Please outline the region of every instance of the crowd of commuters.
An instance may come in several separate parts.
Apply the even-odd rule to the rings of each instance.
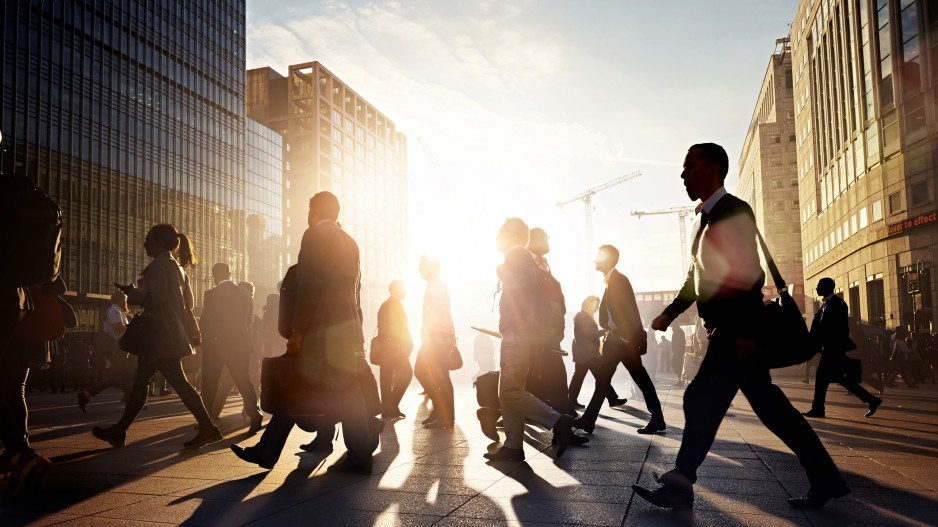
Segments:
[[[418,266],[424,289],[419,348],[411,369],[414,346],[403,301],[407,290],[400,280],[389,284],[389,296],[377,312],[377,327],[370,346],[370,361],[380,368],[377,380],[368,365],[361,302],[361,264],[358,244],[338,223],[340,204],[333,194],[321,191],[310,199],[308,224],[297,260],[257,317],[253,306],[254,286],[248,282],[235,283],[227,263],[215,263],[211,270],[214,286],[203,295],[201,316],[197,319],[188,270],[199,264],[189,237],[170,224],[153,225],[142,242],[151,261],[132,284],[117,286],[94,339],[24,338],[17,333],[23,313],[38,312],[38,299],[60,295],[67,289],[60,277],[35,286],[7,285],[0,310],[0,387],[4,450],[0,465],[8,490],[5,500],[36,485],[51,463],[29,446],[25,395],[30,365],[50,364],[32,376],[31,388],[74,389],[82,412],[100,392],[113,386],[124,391],[124,412],[116,424],[92,427],[93,436],[119,448],[156,383],[167,383],[196,420],[196,435],[183,444],[193,449],[224,439],[216,421],[233,386],[240,395],[249,433],[264,432],[255,446],[229,445],[239,459],[269,469],[277,463],[294,426],[316,437],[301,449],[311,452],[332,452],[336,425],[341,423],[347,454],[328,470],[369,475],[385,422],[406,418],[400,402],[415,377],[432,405],[423,427],[443,433],[454,428],[456,409],[451,372],[463,366],[453,320],[451,299],[437,260],[424,256]],[[816,292],[824,300],[810,331],[820,355],[813,408],[802,415],[772,381],[768,366],[755,358],[764,279],[756,246],[757,232],[751,208],[722,188],[729,164],[724,149],[709,142],[689,148],[681,176],[690,199],[700,202],[692,252],[695,261],[677,298],[648,326],[642,321],[630,279],[616,269],[620,253],[614,245],[601,245],[594,263],[606,282],[603,296],[587,296],[573,319],[573,373],[569,384],[560,346],[564,337],[566,308],[561,286],[550,270],[548,233],[509,217],[497,232],[495,248],[505,257],[494,273],[498,280],[499,352],[496,414],[482,428],[501,445],[484,456],[492,462],[523,461],[526,423],[551,431],[558,458],[570,447],[587,445],[605,400],[612,407],[626,404],[611,384],[620,363],[625,367],[651,417],[638,434],[663,434],[668,428],[654,382],[656,373],[672,373],[678,386],[691,379],[684,396],[684,430],[674,469],[656,478],[658,488],[634,487],[636,493],[656,506],[691,509],[697,472],[711,448],[719,426],[738,390],[749,400],[758,418],[798,456],[812,486],[804,496],[788,500],[792,507],[814,509],[851,491],[805,417],[822,418],[828,384],[840,383],[867,404],[869,418],[884,401],[860,387],[861,378],[848,372],[848,353],[857,347],[869,379],[880,384],[880,393],[899,378],[910,387],[935,376],[935,337],[899,329],[885,338],[866,338],[851,320],[830,279],[822,279]],[[487,335],[479,334],[473,345],[480,376],[495,369],[495,348]],[[676,319],[695,302],[700,318],[691,340],[693,369],[685,365],[687,337]],[[586,406],[578,400],[588,373],[596,384]],[[258,384],[262,373],[270,418],[265,427]],[[494,425],[499,416],[504,441]],[[129,305],[140,309],[130,320]]]

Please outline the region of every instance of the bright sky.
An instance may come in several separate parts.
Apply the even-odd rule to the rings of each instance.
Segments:
[[[727,148],[732,163],[727,188],[734,190],[738,157],[775,40],[787,36],[797,0],[550,1],[371,2],[247,1],[247,67],[270,66],[285,74],[289,64],[318,60],[391,119],[409,140],[411,266],[415,269],[420,254],[430,253],[442,259],[444,279],[450,286],[457,323],[493,325],[498,321],[491,309],[496,280],[493,269],[501,259],[494,246],[495,232],[506,216],[519,216],[551,234],[551,265],[567,296],[568,309],[576,309],[588,292],[587,260],[596,252],[587,248],[583,203],[574,203],[561,210],[554,205],[598,184],[640,169],[645,175],[599,194],[594,201],[594,244],[613,243],[623,252],[619,267],[639,290],[678,289],[682,273],[677,216],[632,217],[629,212],[691,205],[679,180],[681,162],[689,144],[713,140]],[[423,289],[415,274],[407,276],[413,302],[419,302]],[[432,153],[435,164],[417,142],[421,137]]]

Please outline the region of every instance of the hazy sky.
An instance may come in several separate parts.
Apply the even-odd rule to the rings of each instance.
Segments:
[[[577,307],[587,290],[584,208],[580,202],[559,210],[554,204],[620,175],[641,170],[645,175],[599,194],[595,200],[595,244],[613,243],[624,253],[619,268],[631,278],[637,290],[677,289],[681,279],[678,220],[675,216],[632,217],[629,212],[690,205],[680,181],[680,165],[688,145],[709,140],[726,146],[732,166],[727,188],[734,190],[739,153],[775,40],[787,36],[797,0],[495,2],[486,0],[450,2],[247,1],[247,67],[271,66],[284,74],[288,65],[317,59],[397,124],[409,138],[411,254],[433,253],[442,259],[444,278],[452,288],[455,314],[482,323],[495,322],[490,310],[499,255],[494,250],[494,232],[505,217],[518,215],[551,234],[553,272],[564,285],[570,308]],[[425,154],[416,138],[423,138],[436,163]],[[414,298],[423,290],[408,276]]]

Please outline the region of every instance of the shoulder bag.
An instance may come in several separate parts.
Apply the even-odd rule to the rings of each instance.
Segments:
[[[146,356],[152,342],[153,322],[152,317],[147,308],[149,296],[144,299],[142,309],[132,317],[124,333],[118,341],[118,345],[120,349],[132,355],[140,357]]]

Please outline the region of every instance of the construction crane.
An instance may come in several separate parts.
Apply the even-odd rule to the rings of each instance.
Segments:
[[[682,261],[682,275],[688,269],[687,254],[688,256],[687,247],[686,225],[685,221],[688,216],[694,215],[695,211],[695,207],[676,207],[672,208],[653,211],[634,211],[630,214],[639,218],[646,215],[661,215],[676,214],[679,220],[680,232],[681,255]]]
[[[575,197],[568,200],[556,203],[557,207],[562,208],[571,203],[578,201],[583,201],[585,208],[588,259],[593,256],[588,252],[594,250],[593,243],[593,214],[592,199],[594,195],[598,193],[625,182],[636,178],[642,175],[642,171],[635,171],[602,184],[587,190]],[[591,291],[593,287],[593,275],[595,275],[590,268],[589,279],[589,284]]]

